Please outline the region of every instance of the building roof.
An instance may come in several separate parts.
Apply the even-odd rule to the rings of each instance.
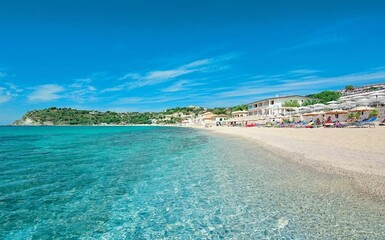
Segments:
[[[206,112],[201,115],[205,115],[214,114],[212,112]]]
[[[269,98],[256,101],[246,104],[248,105],[260,102],[272,100],[279,99],[293,98],[297,97],[302,98],[312,99],[311,98],[299,95],[287,95],[289,96],[275,97]]]
[[[232,114],[243,113],[248,113],[248,111],[246,110],[242,111],[236,111],[232,112]]]

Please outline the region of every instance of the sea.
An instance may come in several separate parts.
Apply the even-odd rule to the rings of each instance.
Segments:
[[[137,127],[0,127],[0,239],[385,239],[385,202],[362,194],[355,187],[354,182],[337,175],[321,173],[292,161],[283,155],[263,148],[249,140],[191,128],[141,126]]]

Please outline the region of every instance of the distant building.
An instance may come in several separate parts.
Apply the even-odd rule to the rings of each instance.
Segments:
[[[232,117],[233,118],[244,117],[248,116],[249,112],[247,111],[235,111],[231,113]]]
[[[229,118],[229,116],[224,114],[216,114],[218,115],[214,115],[212,118],[212,120],[213,120],[217,123],[223,124],[222,123],[223,121]]]
[[[210,122],[211,124],[214,114],[211,112],[206,112],[204,113],[199,115],[196,122],[203,125]]]
[[[287,109],[282,106],[284,102],[291,102],[298,101],[299,104],[302,105],[304,101],[308,99],[310,100],[311,98],[306,97],[298,95],[290,95],[292,96],[287,96],[271,98],[266,99],[258,101],[251,103],[248,104],[248,115],[250,116],[255,115],[274,116],[278,116],[286,113]]]

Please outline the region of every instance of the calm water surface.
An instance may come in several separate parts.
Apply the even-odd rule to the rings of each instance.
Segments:
[[[0,127],[0,239],[153,239],[165,238],[174,239],[385,239],[385,202],[371,200],[358,195],[351,184],[338,176],[319,174],[302,168],[260,148],[251,142],[235,138],[192,129],[161,127]]]

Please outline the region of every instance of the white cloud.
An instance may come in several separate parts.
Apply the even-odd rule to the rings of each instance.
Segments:
[[[222,71],[228,68],[227,66],[221,65],[215,65],[222,61],[226,61],[232,59],[235,55],[226,55],[213,58],[202,59],[195,61],[191,62],[187,64],[182,65],[173,69],[159,70],[155,70],[149,71],[143,74],[133,73],[128,73],[118,79],[121,80],[128,80],[124,83],[104,90],[101,92],[109,92],[120,91],[128,89],[128,90],[148,86],[155,85],[161,83],[167,82],[192,73],[201,72],[199,73]]]
[[[22,90],[18,88],[18,87],[11,83],[4,83],[4,85],[2,86],[0,86],[0,104],[3,103],[7,102],[18,96],[18,93],[22,91]]]
[[[207,83],[194,83],[190,81],[186,80],[181,80],[177,82],[176,82],[172,85],[166,88],[162,89],[163,92],[177,92],[185,90],[188,90],[190,87],[197,86],[205,85]]]
[[[69,90],[70,90],[68,94],[67,95],[68,98],[76,102],[81,103],[92,101],[96,100],[96,87],[95,87],[91,85],[92,81],[90,78],[85,78],[81,79],[76,79],[74,83],[68,86]]]
[[[66,90],[62,86],[55,84],[47,84],[45,85],[40,85],[34,88],[35,89],[32,93],[28,95],[28,100],[31,101],[43,101],[41,102],[56,100],[64,97],[63,96],[63,95],[58,94]]]
[[[108,92],[114,92],[121,91],[125,89],[125,84],[123,84],[115,87],[107,88],[102,90],[101,93]]]
[[[3,103],[10,101],[12,98],[12,94],[4,88],[0,87],[0,104]]]
[[[307,75],[316,73],[320,72],[319,70],[307,69],[296,69],[298,70],[293,70],[288,72],[294,75]]]
[[[130,104],[135,105],[151,104],[150,105],[155,107],[157,103],[174,102],[182,101],[186,100],[189,101],[197,97],[203,96],[203,94],[185,94],[177,96],[175,94],[171,95],[165,94],[163,95],[152,96],[144,97],[131,97],[121,98],[112,103],[118,105]]]
[[[379,71],[363,72],[331,77],[323,77],[310,75],[308,76],[299,76],[296,78],[292,76],[291,71],[287,74],[280,74],[280,77],[272,76],[266,76],[266,80],[254,82],[252,81],[243,83],[231,91],[226,91],[216,94],[220,97],[235,97],[266,94],[273,94],[281,92],[287,92],[289,91],[294,92],[307,91],[313,89],[316,87],[324,89],[343,85],[354,84],[364,84],[368,82],[378,81],[379,82],[385,82],[385,70],[377,70]]]
[[[114,102],[116,104],[133,104],[140,103],[144,101],[144,99],[139,97],[124,97],[126,98],[121,98]]]
[[[2,79],[6,77],[8,75],[4,72],[0,72],[0,79]]]
[[[180,76],[185,75],[192,72],[197,71],[197,69],[186,69],[180,68],[182,69],[177,69],[161,71],[152,71],[147,74],[148,75],[143,78],[145,80],[165,80],[175,78]]]
[[[134,73],[129,73],[119,78],[119,80],[132,79],[139,79],[142,77],[138,74]]]
[[[164,92],[176,92],[181,91],[186,89],[185,86],[190,82],[186,80],[182,80],[180,81],[179,81],[168,87],[162,90]]]
[[[208,63],[208,60],[199,60],[179,67],[174,69],[149,71],[143,76],[133,73],[127,74],[119,79],[130,79],[131,81],[124,83],[114,88],[119,89],[123,88],[132,89],[153,85],[168,81],[176,78],[182,76],[195,72],[202,71],[201,66]]]

